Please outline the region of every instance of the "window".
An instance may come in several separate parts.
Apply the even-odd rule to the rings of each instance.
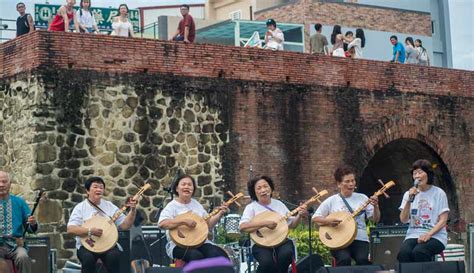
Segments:
[[[242,15],[242,14],[241,10],[236,10],[238,11],[234,11],[229,14],[231,20],[237,20],[241,19]]]

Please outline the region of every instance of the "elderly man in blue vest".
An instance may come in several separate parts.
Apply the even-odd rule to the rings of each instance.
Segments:
[[[20,197],[10,194],[11,182],[9,173],[0,170],[0,254],[0,258],[4,258],[13,260],[16,268],[19,273],[31,273],[31,261],[24,246],[23,236],[25,228],[28,232],[32,233],[36,232],[38,228],[37,222],[34,216],[30,216],[31,212],[26,202]]]

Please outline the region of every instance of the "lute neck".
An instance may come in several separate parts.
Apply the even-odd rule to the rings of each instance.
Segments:
[[[226,206],[228,206],[236,201],[244,195],[240,193],[231,198],[227,201],[225,203]],[[213,211],[203,218],[206,221],[212,217],[218,214],[220,210],[220,209],[216,208],[218,209],[214,209]]]
[[[314,202],[319,198],[324,195],[328,193],[327,192],[326,190],[323,190],[309,199],[301,205],[296,208],[285,215],[284,218],[286,220],[290,217],[295,216],[303,206],[307,206]]]
[[[132,198],[133,201],[137,201],[140,196],[149,188],[150,188],[150,184],[145,184],[144,186],[139,189],[139,190]],[[123,214],[126,211],[127,207],[127,205],[125,205],[115,213],[111,218],[111,219],[114,223],[122,213]]]
[[[374,193],[374,196],[378,196],[377,197],[383,194],[384,192],[395,184],[393,181],[389,181],[391,182],[386,183],[381,189]],[[362,210],[364,210],[370,203],[370,197],[364,204],[357,209],[351,214],[354,219]]]

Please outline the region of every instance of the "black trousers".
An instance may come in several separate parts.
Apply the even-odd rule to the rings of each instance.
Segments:
[[[229,258],[225,251],[219,247],[209,243],[206,243],[201,246],[197,248],[184,248],[177,246],[173,249],[173,257],[175,258],[184,260],[186,262],[203,259],[205,258],[222,257]]]
[[[364,241],[354,240],[352,244],[347,247],[343,249],[337,250],[331,250],[331,254],[336,260],[336,266],[351,266],[351,259],[355,259],[356,265],[368,265],[372,263],[368,259],[369,247],[369,243]]]
[[[424,243],[418,243],[416,239],[409,239],[405,240],[402,244],[399,252],[397,258],[400,263],[419,262],[426,262],[433,261],[435,255],[440,253],[444,250],[445,246],[437,239],[431,238],[428,242]]]
[[[102,253],[96,253],[92,252],[81,246],[77,252],[77,255],[80,261],[82,266],[81,273],[96,273],[96,263],[99,257],[106,268],[107,272],[119,272],[120,252],[117,246],[114,247],[106,252]]]
[[[287,240],[286,242],[276,248],[272,248],[262,247],[255,245],[252,248],[252,253],[255,258],[259,264],[257,271],[257,273],[288,273],[288,268],[291,263],[294,256],[294,246],[292,240]]]

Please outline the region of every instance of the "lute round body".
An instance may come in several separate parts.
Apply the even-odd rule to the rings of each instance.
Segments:
[[[103,230],[102,236],[98,237],[93,235],[89,238],[90,237],[81,237],[81,244],[87,249],[95,253],[103,253],[114,247],[118,240],[118,231],[116,225],[109,219],[104,217],[98,216],[94,216],[83,223],[82,227],[89,228],[98,228]]]
[[[176,228],[169,231],[169,234],[174,243],[178,246],[185,248],[192,247],[190,248],[198,247],[204,243],[208,237],[209,228],[206,221],[201,217],[189,211],[175,217],[176,220],[190,219],[196,221],[196,227],[192,228],[185,225],[182,225]]]
[[[327,218],[335,218],[343,221],[335,226],[328,225],[320,226],[319,231],[319,236],[324,245],[333,250],[341,249],[345,248],[351,244],[354,240],[356,236],[357,232],[357,225],[354,219],[351,214],[345,211],[338,211],[340,212],[335,212],[328,215]]]
[[[252,220],[252,222],[262,221],[267,220],[273,221],[277,223],[276,229],[270,229],[266,227],[261,228],[255,231],[250,233],[251,238],[257,246],[268,247],[275,247],[283,243],[288,236],[289,230],[287,222],[284,216],[272,211],[265,211],[255,216]]]

